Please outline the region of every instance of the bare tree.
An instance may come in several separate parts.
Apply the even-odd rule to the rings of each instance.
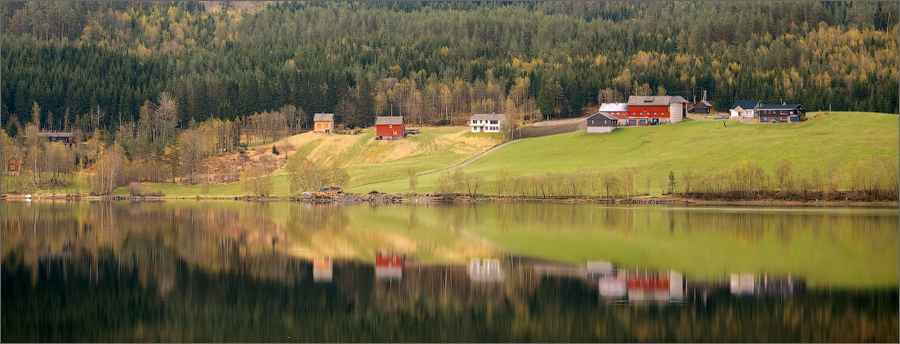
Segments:
[[[606,193],[606,197],[609,198],[610,196],[610,191],[612,191],[615,195],[618,188],[619,180],[612,172],[607,172],[602,175],[601,180]]]
[[[621,169],[620,173],[626,196],[627,198],[631,193],[632,197],[635,193],[636,185],[636,168],[626,166]]]
[[[415,170],[413,169],[408,169],[407,173],[409,178],[409,195],[411,196],[415,191],[415,189],[418,183],[417,174]]]
[[[682,189],[685,194],[689,194],[692,190],[696,177],[696,173],[692,170],[682,172],[681,178],[681,183]],[[670,192],[674,192],[674,190],[670,190]]]
[[[483,185],[485,180],[483,176],[479,174],[469,174],[467,180],[467,184],[471,185],[470,192],[470,197],[476,197],[478,188]]]
[[[180,142],[181,164],[184,171],[190,175],[190,184],[195,185],[195,173],[199,167],[203,157],[202,150],[202,139],[199,132],[197,130],[187,129],[181,135]]]
[[[103,119],[106,115],[106,111],[102,109],[98,105],[89,112],[91,123],[91,131],[94,131],[98,129]]]
[[[776,163],[775,170],[775,176],[779,183],[779,189],[784,190],[790,187],[792,174],[792,164],[788,159],[783,158]]]
[[[501,194],[504,196],[506,196],[507,187],[510,181],[510,173],[502,169],[497,173],[497,177],[495,180],[495,187],[497,194]]]

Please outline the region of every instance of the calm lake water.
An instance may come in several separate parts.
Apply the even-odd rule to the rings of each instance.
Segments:
[[[171,201],[163,202],[3,202],[0,208],[2,231],[2,342],[405,342],[898,342],[900,227],[897,208],[797,208],[491,204],[435,206],[352,206],[275,203]]]

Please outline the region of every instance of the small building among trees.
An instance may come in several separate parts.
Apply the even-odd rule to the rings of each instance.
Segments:
[[[314,116],[314,131],[317,132],[331,133],[334,128],[334,113],[316,113]]]
[[[405,137],[406,134],[405,129],[405,122],[403,116],[378,116],[375,121],[376,127],[376,139],[383,140],[383,139],[394,140]]]
[[[38,136],[44,138],[48,139],[49,142],[59,142],[71,148],[76,142],[75,138],[72,132],[44,132],[42,133],[38,133]]]
[[[472,133],[482,132],[491,133],[500,132],[502,125],[506,122],[504,114],[495,114],[474,114],[469,121],[469,125]]]
[[[798,122],[805,119],[806,113],[806,109],[800,104],[783,104],[777,105],[760,105],[757,112],[761,123],[795,122]]]
[[[711,110],[712,106],[708,101],[702,100],[702,101],[695,103],[692,108],[688,111],[688,113],[695,114],[709,114]]]
[[[761,105],[761,101],[757,100],[737,100],[730,109],[730,113],[731,117],[737,117],[741,116],[745,118],[753,118]]]
[[[587,119],[587,133],[607,133],[613,131],[617,126],[618,119],[609,114],[602,112],[598,112]]]

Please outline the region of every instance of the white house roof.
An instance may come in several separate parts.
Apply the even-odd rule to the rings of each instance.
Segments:
[[[475,114],[469,119],[473,121],[482,120],[495,121],[499,121],[504,119],[504,114]]]
[[[630,96],[628,101],[628,105],[633,106],[649,105],[653,106],[662,105],[668,105],[672,103],[690,103],[682,97],[678,96]]]
[[[333,121],[333,118],[334,114],[332,113],[316,113],[314,116],[314,121]]]
[[[628,104],[626,103],[602,103],[598,111],[599,112],[628,112],[627,108]]]

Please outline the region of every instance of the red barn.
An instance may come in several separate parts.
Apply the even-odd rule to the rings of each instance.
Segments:
[[[679,96],[629,96],[627,116],[628,118],[628,125],[643,125],[663,123],[674,123],[679,122],[685,117],[687,100]]]
[[[375,121],[376,127],[376,139],[387,139],[394,140],[400,138],[405,137],[405,123],[402,116],[378,116]]]

